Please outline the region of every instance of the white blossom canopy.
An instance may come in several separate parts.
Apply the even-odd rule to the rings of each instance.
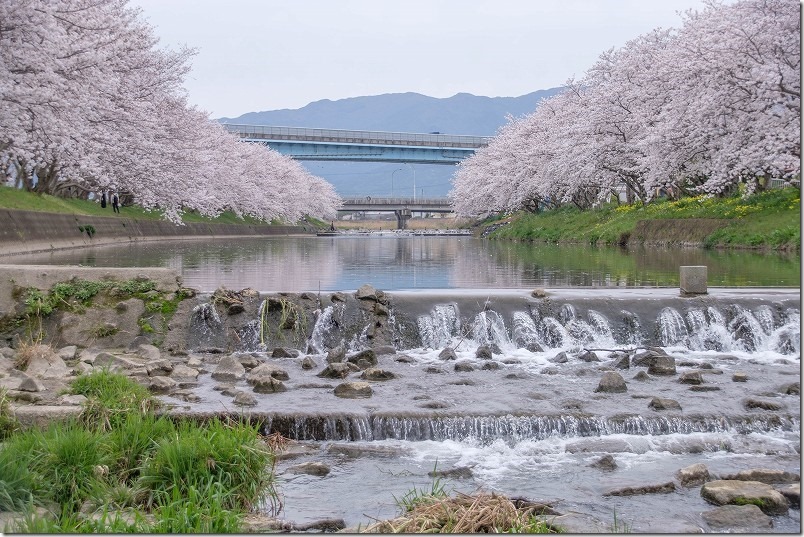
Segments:
[[[170,220],[180,224],[182,211],[193,210],[212,217],[225,210],[262,219],[295,222],[307,214],[328,218],[333,216],[340,201],[331,185],[308,173],[295,161],[263,146],[241,142],[202,111],[188,105],[182,85],[194,53],[193,49],[161,50],[151,27],[143,21],[139,10],[128,7],[127,0],[5,0],[0,3],[0,160],[8,180],[35,191],[57,194],[70,190],[84,192],[116,191],[131,195],[140,206],[161,211]]]

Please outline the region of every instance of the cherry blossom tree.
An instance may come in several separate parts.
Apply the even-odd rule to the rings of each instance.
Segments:
[[[545,204],[570,203],[585,208],[625,193],[628,200],[647,202],[660,193],[673,197],[686,193],[726,194],[743,182],[749,192],[766,186],[768,178],[800,178],[800,5],[784,0],[739,0],[731,5],[709,0],[702,12],[690,11],[683,15],[679,30],[657,29],[628,42],[625,46],[604,52],[581,79],[567,81],[565,92],[542,102],[531,115],[510,120],[487,146],[459,165],[451,195],[458,214],[531,210]]]
[[[331,216],[339,202],[333,190],[290,159],[262,146],[253,146],[239,140],[210,119],[206,113],[188,105],[182,85],[194,51],[183,47],[177,51],[161,50],[151,27],[142,20],[140,10],[128,8],[127,0],[10,0],[0,3],[0,161],[20,188],[49,193],[119,191],[131,196],[141,206],[163,212],[165,217],[179,224],[182,212],[189,209],[213,216],[226,209],[268,220],[275,218],[294,222],[313,209],[318,216]],[[307,192],[310,196],[291,195],[289,191]]]

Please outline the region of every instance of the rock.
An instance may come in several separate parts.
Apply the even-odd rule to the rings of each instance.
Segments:
[[[190,355],[187,360],[186,365],[189,367],[196,369],[200,369],[203,365],[203,360],[199,357],[194,355]]]
[[[301,362],[301,366],[303,370],[309,370],[314,369],[318,367],[318,365],[315,360],[311,357],[310,356],[306,356]]]
[[[257,402],[256,398],[250,393],[240,391],[240,392],[235,395],[233,399],[233,404],[240,406],[256,406]]]
[[[211,378],[220,381],[227,381],[231,382],[240,380],[245,377],[245,369],[241,363],[235,357],[228,355],[222,358],[211,375]]]
[[[457,356],[454,350],[450,347],[446,347],[438,355],[439,359],[447,361],[450,360],[457,360]]]
[[[346,354],[345,347],[339,346],[328,351],[326,359],[327,363],[339,363],[344,361]]]
[[[246,376],[246,380],[249,384],[253,384],[255,380],[265,376],[269,376],[282,381],[289,380],[289,374],[283,369],[271,363],[263,363],[249,372]]]
[[[400,355],[395,356],[394,361],[401,363],[405,363],[407,364],[414,363],[415,359],[408,355],[402,354],[398,354]]]
[[[56,354],[51,347],[44,345],[36,345],[29,350],[30,356],[25,370],[27,375],[45,380],[64,379],[70,376],[70,370],[66,365],[63,359]]]
[[[330,363],[325,369],[319,372],[317,376],[323,378],[338,379],[342,379],[347,377],[352,371],[348,364],[342,363]]]
[[[221,390],[221,394],[225,396],[232,397],[236,397],[244,391],[234,387],[229,387]]]
[[[670,356],[662,356],[660,355],[655,357],[651,364],[649,366],[647,372],[652,375],[656,375],[667,376],[676,374],[675,359]]]
[[[662,484],[637,486],[635,487],[624,487],[608,491],[603,493],[603,496],[628,496],[661,493],[667,493],[674,492],[676,488],[673,482],[660,483]]]
[[[360,378],[366,380],[381,381],[390,380],[396,378],[396,375],[392,372],[384,370],[377,368],[369,368],[364,370]]]
[[[566,352],[562,352],[547,361],[557,364],[566,363],[570,360]]]
[[[636,367],[646,367],[652,365],[657,358],[668,356],[664,349],[657,347],[653,347],[643,352],[635,354],[632,359],[632,365]]]
[[[330,533],[339,532],[345,529],[346,525],[344,519],[324,519],[301,524],[294,524],[291,529],[291,531],[298,532],[307,532],[314,531],[326,533]]]
[[[300,352],[295,349],[290,349],[279,347],[273,349],[271,357],[276,358],[295,358],[299,356]]]
[[[639,371],[633,378],[634,380],[643,381],[647,381],[651,380],[651,377],[644,371]]]
[[[461,360],[463,361],[456,362],[454,366],[454,372],[470,372],[475,370],[475,369],[471,362],[467,360]]]
[[[628,354],[624,354],[624,356],[618,357],[613,367],[619,369],[630,369],[630,357]]]
[[[748,378],[746,373],[742,372],[735,372],[732,376],[732,381],[735,382],[747,382]]]
[[[612,393],[622,393],[627,391],[626,383],[621,375],[615,372],[605,372],[595,392]]]
[[[707,482],[710,478],[710,474],[705,464],[701,463],[698,463],[681,469],[677,471],[675,475],[682,486],[687,487],[691,487],[701,485]]]
[[[800,483],[800,475],[781,470],[762,468],[755,468],[741,471],[736,474],[721,476],[721,479],[728,480],[756,481],[768,484],[787,483]]]
[[[657,411],[666,410],[683,410],[677,400],[662,398],[654,397],[650,402],[648,406],[652,409]]]
[[[756,481],[716,480],[704,484],[701,489],[701,496],[710,503],[717,505],[742,505],[753,504],[758,506],[766,515],[782,515],[788,512],[788,503],[784,496],[767,484]]]
[[[367,349],[351,355],[346,357],[346,361],[350,363],[359,364],[360,360],[364,360],[371,366],[376,366],[378,362],[375,352],[371,349]]]
[[[182,382],[193,381],[197,380],[199,374],[198,370],[191,368],[183,364],[177,364],[173,369],[173,370],[170,374],[170,378],[171,378],[178,382]]]
[[[157,360],[161,358],[161,353],[159,349],[155,346],[149,343],[147,344],[141,344],[135,349],[135,353],[140,357],[146,361]]]
[[[586,351],[581,354],[577,357],[582,361],[587,362],[599,362],[600,360],[597,354],[593,351]]]
[[[546,291],[542,288],[536,288],[531,292],[531,296],[534,298],[545,298],[547,295]]]
[[[685,371],[679,376],[678,382],[684,384],[698,385],[703,384],[703,379],[700,371]]]
[[[783,406],[779,403],[768,401],[760,400],[749,398],[743,402],[744,408],[748,410],[755,409],[767,410],[772,411],[777,411],[782,410]]]
[[[237,359],[244,368],[248,371],[253,369],[257,367],[264,362],[252,353],[247,354],[239,354],[235,355]]]
[[[792,507],[800,509],[800,483],[788,484],[790,485],[779,486],[775,487],[777,491],[781,493],[788,501]]]
[[[563,515],[536,515],[536,518],[546,523],[551,527],[560,529],[563,533],[572,534],[590,533],[603,534],[612,532],[611,525],[595,518],[593,516],[576,512]]]
[[[173,371],[174,367],[173,363],[169,360],[163,358],[159,358],[145,363],[146,372],[150,376],[169,375]]]
[[[278,393],[287,391],[287,387],[279,380],[267,374],[253,379],[249,383],[253,385],[253,391],[257,393],[269,394],[272,393]]]
[[[473,478],[473,473],[471,468],[463,466],[459,467],[455,467],[447,470],[436,470],[428,472],[428,476],[433,477],[458,478]]]
[[[320,462],[307,462],[301,464],[295,465],[288,468],[286,472],[294,474],[304,474],[322,477],[328,475],[331,470],[329,466]]]
[[[491,359],[493,354],[490,346],[486,345],[480,345],[477,349],[475,353],[475,357],[481,359]]]
[[[348,382],[340,384],[334,389],[334,393],[337,397],[354,399],[355,398],[369,398],[373,393],[371,386],[366,382],[356,381],[358,382]]]
[[[387,345],[382,345],[373,347],[376,356],[395,355],[396,351],[393,346]]]
[[[25,373],[20,373],[21,381],[17,389],[20,391],[25,392],[37,393],[46,391],[45,385],[38,379],[30,376]]]
[[[589,465],[592,467],[598,468],[602,470],[609,471],[615,470],[618,466],[615,460],[611,454],[608,454],[601,457]]]
[[[379,293],[374,287],[369,284],[363,284],[355,293],[354,297],[360,300],[364,300],[379,301],[381,291]]]
[[[695,392],[706,392],[717,391],[721,390],[721,388],[717,386],[691,385],[693,386],[690,386],[689,390]]]
[[[783,388],[782,392],[786,394],[787,395],[800,395],[800,385],[799,381],[794,383],[790,384]]]
[[[725,505],[712,510],[701,513],[703,519],[712,531],[724,531],[730,533],[767,533],[773,526],[772,520],[768,515],[764,514],[760,508],[755,505]]]
[[[168,393],[173,390],[177,388],[178,384],[176,381],[168,377],[162,376],[156,376],[149,379],[148,389],[153,393]]]
[[[77,346],[73,345],[69,345],[62,348],[57,351],[58,357],[66,361],[73,360],[77,357],[78,350]]]
[[[486,363],[480,368],[483,370],[498,370],[502,368],[501,364],[495,361],[491,361]]]
[[[78,406],[83,405],[87,401],[87,397],[83,395],[71,395],[65,394],[60,396],[57,400],[58,404],[67,406],[71,405]]]

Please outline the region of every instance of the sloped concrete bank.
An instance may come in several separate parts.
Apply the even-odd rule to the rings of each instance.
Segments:
[[[290,235],[295,234],[312,234],[315,230],[310,226],[280,226],[237,224],[191,223],[181,226],[162,220],[135,220],[124,216],[112,217],[87,216],[72,214],[59,214],[7,209],[1,209],[0,214],[0,255],[5,255],[118,243],[125,241],[196,239],[206,237],[223,238],[232,237]]]

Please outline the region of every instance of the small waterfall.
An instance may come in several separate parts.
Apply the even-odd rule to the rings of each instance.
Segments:
[[[635,415],[607,417],[567,415],[547,416],[517,416],[513,415],[491,416],[401,416],[374,415],[364,416],[343,415],[339,416],[272,416],[266,419],[264,426],[266,434],[276,432],[295,440],[340,441],[371,441],[388,439],[414,441],[473,441],[488,445],[496,441],[503,441],[512,445],[525,440],[542,440],[553,437],[562,438],[595,437],[617,434],[662,436],[671,434],[720,433],[745,434],[775,430],[794,431],[801,425],[797,419],[778,415],[729,417],[725,416],[641,416]]]
[[[676,345],[685,341],[688,334],[686,326],[683,318],[677,310],[671,307],[665,307],[660,312],[657,321],[657,328],[659,332],[659,338],[662,346],[667,346]]]
[[[458,335],[460,328],[460,322],[457,307],[451,304],[441,304],[435,306],[429,315],[425,315],[417,317],[417,323],[423,347],[433,349],[441,348],[448,345],[453,337]]]
[[[744,351],[752,352],[764,346],[765,341],[769,335],[763,329],[762,325],[753,314],[750,310],[736,304],[734,307],[736,313],[730,322],[728,326],[729,331],[736,342],[739,342],[739,347]]]
[[[501,348],[511,347],[511,342],[506,329],[504,320],[500,314],[492,310],[487,310],[477,314],[472,325],[472,332],[474,341],[479,345],[490,345],[495,344]]]
[[[543,319],[542,332],[542,339],[547,347],[552,348],[562,348],[569,344],[572,338],[566,329],[561,324],[558,320],[552,317],[546,317]]]
[[[527,348],[534,343],[543,347],[545,346],[535,322],[531,315],[522,311],[518,311],[513,313],[512,343],[518,347]]]
[[[324,339],[331,331],[334,326],[334,321],[333,317],[336,306],[327,306],[319,315],[314,325],[309,341],[308,347],[317,354],[321,354],[326,353],[328,349]]]

